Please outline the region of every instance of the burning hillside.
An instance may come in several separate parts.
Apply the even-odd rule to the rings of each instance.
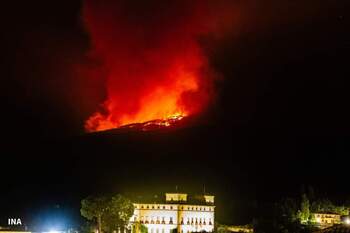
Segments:
[[[212,97],[213,87],[213,74],[199,42],[199,38],[215,31],[218,27],[223,12],[213,6],[225,7],[229,1],[215,1],[192,0],[163,1],[155,0],[143,1],[127,0],[107,1],[84,0],[83,18],[91,39],[92,48],[89,55],[99,61],[99,73],[106,86],[106,98],[100,109],[91,115],[85,122],[85,129],[90,132],[106,130],[136,123],[142,123],[167,127],[184,117],[197,114],[204,110]]]

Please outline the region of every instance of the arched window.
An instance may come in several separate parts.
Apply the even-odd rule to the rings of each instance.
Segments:
[[[173,218],[171,216],[170,219],[169,224],[173,224]]]

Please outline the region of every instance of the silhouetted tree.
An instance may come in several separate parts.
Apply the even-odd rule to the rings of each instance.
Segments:
[[[107,198],[105,197],[89,197],[87,198],[82,200],[81,203],[81,210],[80,208],[81,215],[89,220],[96,221],[98,228],[99,233],[103,232],[102,231],[102,220],[104,216],[108,210],[109,206],[109,202]]]
[[[300,210],[298,212],[298,216],[300,220],[301,223],[308,223],[310,215],[310,204],[309,200],[306,195],[307,194],[303,194],[302,197],[300,206]]]
[[[81,201],[81,215],[89,220],[96,221],[98,228],[99,232],[106,231],[112,232],[114,230],[120,229],[123,231],[134,211],[134,207],[131,201],[119,194],[111,197],[89,197]]]

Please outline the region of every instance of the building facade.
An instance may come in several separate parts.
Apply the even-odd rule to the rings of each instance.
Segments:
[[[332,213],[313,213],[313,214],[315,218],[316,222],[322,226],[330,226],[336,224],[340,224],[341,222],[341,215]]]
[[[172,233],[175,229],[179,233],[202,232],[213,232],[214,228],[215,207],[214,204],[214,196],[206,195],[199,196],[191,201],[188,200],[187,194],[179,193],[165,193],[165,201],[154,203],[134,203],[134,213],[130,220],[131,225],[134,226],[138,223],[143,225],[148,228],[148,233]]]

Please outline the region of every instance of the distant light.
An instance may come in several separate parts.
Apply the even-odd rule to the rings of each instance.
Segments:
[[[350,225],[350,218],[346,218],[345,221],[346,224],[349,225]]]
[[[55,230],[50,230],[49,233],[61,233],[59,231]]]

